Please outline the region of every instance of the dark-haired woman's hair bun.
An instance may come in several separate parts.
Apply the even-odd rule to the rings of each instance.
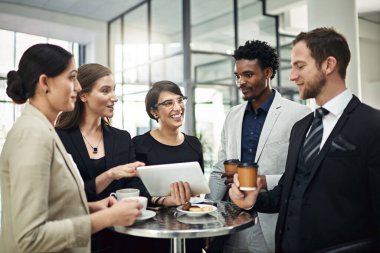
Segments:
[[[16,103],[21,104],[25,103],[28,98],[28,94],[25,94],[25,89],[24,89],[22,80],[20,76],[16,71],[13,70],[7,73],[7,85],[6,92],[9,97]]]

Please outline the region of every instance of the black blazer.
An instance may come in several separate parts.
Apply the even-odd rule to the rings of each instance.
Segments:
[[[109,196],[110,193],[122,188],[138,188],[141,190],[140,195],[145,195],[144,190],[147,191],[139,178],[127,178],[113,181],[104,191],[96,195],[95,179],[98,175],[92,169],[92,163],[90,158],[80,131],[78,127],[75,128],[67,129],[56,129],[68,153],[71,154],[85,183],[85,191],[89,201],[94,201],[102,199]],[[103,136],[105,152],[106,166],[105,171],[113,167],[135,161],[135,154],[133,145],[130,134],[126,131],[115,128],[103,123],[102,124]]]
[[[362,240],[372,239],[379,240],[380,236],[380,112],[360,102],[358,98],[354,96],[351,100],[329,136],[313,165],[303,198],[300,213],[300,252],[311,252]],[[278,184],[274,189],[268,192],[260,193],[256,203],[254,209],[260,212],[280,212],[276,228],[276,252],[281,252],[281,246],[289,198],[296,171],[299,152],[314,115],[310,114],[295,124],[291,133],[285,172]]]

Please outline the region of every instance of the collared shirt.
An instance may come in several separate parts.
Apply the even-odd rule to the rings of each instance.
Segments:
[[[255,158],[260,135],[262,131],[264,123],[270,108],[275,96],[275,92],[273,89],[271,96],[255,111],[253,110],[251,102],[247,102],[247,105],[244,113],[242,129],[241,144],[241,162],[255,162]]]
[[[322,105],[322,107],[328,110],[329,112],[330,113],[323,117],[323,134],[320,148],[321,150],[323,146],[336,124],[343,112],[352,98],[353,96],[350,90],[347,89],[341,93],[326,103],[326,104]]]

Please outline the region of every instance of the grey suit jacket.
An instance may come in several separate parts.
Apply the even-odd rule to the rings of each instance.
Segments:
[[[22,114],[9,132],[1,154],[0,161],[2,205],[1,252],[11,253],[20,252],[90,252],[91,223],[85,194],[80,176],[67,153],[54,128],[43,114],[33,106],[27,104]]]
[[[265,121],[260,137],[255,160],[259,165],[258,173],[261,175],[266,175],[268,190],[276,186],[285,168],[290,132],[295,122],[296,122],[311,112],[308,107],[281,97],[281,94],[275,91],[275,96]],[[221,142],[218,154],[218,160],[214,166],[210,176],[209,185],[212,192],[206,197],[216,200],[221,200],[226,193],[227,189],[221,176],[224,171],[223,161],[230,159],[241,159],[241,139],[243,119],[244,113],[247,103],[242,104],[232,107],[225,120],[221,136]],[[259,219],[261,227],[265,240],[270,251],[274,251],[274,237],[277,218],[277,214],[267,214],[259,213]]]

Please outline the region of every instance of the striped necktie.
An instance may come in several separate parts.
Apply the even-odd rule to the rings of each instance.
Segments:
[[[304,158],[304,163],[307,168],[309,168],[317,155],[318,155],[320,148],[322,138],[323,134],[323,127],[322,120],[323,116],[327,115],[329,112],[328,110],[322,107],[318,107],[320,108],[316,109],[315,116],[312,122],[310,130],[308,135],[305,140],[302,153]]]

